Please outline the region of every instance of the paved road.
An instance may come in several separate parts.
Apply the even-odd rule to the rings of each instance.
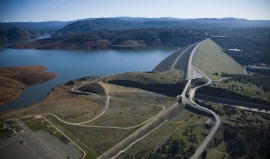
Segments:
[[[23,132],[9,138],[0,141],[0,145],[1,159],[5,159],[20,158],[24,159],[35,158],[39,158],[41,159],[46,158],[50,159],[61,158],[66,158],[68,157],[73,159],[81,157],[80,156],[80,151],[73,146],[64,144],[64,143],[54,137],[47,132],[45,131],[41,131],[35,132],[28,128],[23,122],[18,119],[14,120],[20,125],[23,130]],[[24,141],[21,143],[19,142]]]
[[[186,49],[176,58],[174,62],[171,66],[170,69],[176,68],[175,67],[180,57],[188,50],[195,45],[199,44],[197,43],[191,45]]]
[[[194,88],[190,90],[189,102],[189,106],[190,105],[195,108],[212,114],[213,115],[215,119],[215,123],[214,127],[213,127],[208,135],[205,139],[197,149],[191,158],[191,159],[195,159],[199,158],[202,153],[205,149],[213,137],[217,130],[220,124],[220,119],[218,115],[214,112],[213,111],[199,105],[194,102],[194,100],[193,100],[197,89],[211,84],[212,82],[212,80],[203,73],[196,68],[194,67],[195,70],[199,72],[208,79],[208,83],[205,84]]]
[[[213,111],[203,107],[197,104],[192,106],[197,107],[206,111],[212,114],[213,114],[213,115],[215,119],[215,123],[214,127],[213,127],[208,135],[198,148],[197,148],[195,152],[191,158],[191,159],[195,159],[199,158],[202,153],[205,149],[213,137],[219,127],[220,123],[220,119],[218,115],[214,112]],[[193,104],[191,103],[190,103],[191,105]]]
[[[193,56],[198,46],[204,42],[205,40],[203,41],[196,45],[197,46],[193,49],[189,58],[188,65],[187,75],[186,79],[188,80],[191,79],[200,78],[200,75],[198,74],[197,73],[194,69],[194,67],[192,65]]]
[[[190,56],[188,65],[188,69],[187,80],[204,77],[208,80],[208,83],[205,84],[194,88],[190,90],[189,95],[189,100],[187,101],[186,102],[193,107],[200,110],[210,113],[214,116],[215,120],[215,124],[208,135],[198,148],[196,150],[191,159],[195,159],[199,158],[202,153],[213,137],[217,130],[220,124],[220,119],[218,115],[214,112],[197,104],[193,101],[197,89],[198,89],[202,87],[210,85],[212,82],[212,80],[206,75],[198,69],[192,65],[192,62],[193,56],[198,46],[204,42],[205,40],[201,42],[193,49],[193,50]]]
[[[248,74],[246,70],[246,65],[243,69],[245,75],[249,75]]]

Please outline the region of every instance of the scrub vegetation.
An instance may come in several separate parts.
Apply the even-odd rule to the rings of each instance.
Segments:
[[[210,146],[206,154],[206,158],[212,158],[210,157],[221,158],[244,158],[248,157],[259,158],[269,158],[270,154],[267,148],[269,147],[270,139],[269,141],[270,119],[270,115],[266,113],[259,112],[255,112],[251,110],[242,109],[241,107],[233,107],[221,104],[203,101],[196,101],[201,105],[205,106],[213,110],[219,114],[223,121],[223,124],[219,131],[215,136],[214,142]]]

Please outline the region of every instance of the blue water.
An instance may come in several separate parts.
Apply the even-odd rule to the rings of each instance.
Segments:
[[[150,71],[160,62],[169,55],[174,52],[177,48],[173,47],[154,47],[152,48],[121,50],[51,50],[39,50],[27,49],[23,50],[9,49],[0,49],[0,66],[16,66],[39,65],[47,67],[49,72],[54,72],[58,73],[58,77],[54,79],[44,83],[28,87],[15,101],[1,107],[0,111],[4,111],[12,109],[22,108],[36,102],[40,101],[46,97],[53,87],[71,80],[83,77],[118,73],[136,71]]]

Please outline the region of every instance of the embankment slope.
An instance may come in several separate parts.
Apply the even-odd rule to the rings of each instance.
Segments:
[[[208,39],[205,41],[200,45],[198,47],[195,51],[192,62],[192,65],[199,69],[209,77],[212,79],[219,79],[220,77],[212,74],[217,73],[219,75],[223,72],[231,74],[244,74],[243,67],[239,64],[233,59],[225,53],[222,50],[217,44],[210,39]]]

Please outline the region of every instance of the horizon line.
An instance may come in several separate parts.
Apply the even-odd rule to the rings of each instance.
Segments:
[[[220,18],[212,17],[208,17],[192,18],[187,18],[171,17],[165,17],[167,16],[161,17],[148,17],[126,16],[116,16],[114,17],[94,17],[82,18],[71,20],[52,20],[36,21],[0,21],[0,23],[14,23],[19,22],[28,23],[26,22],[33,23],[50,22],[66,22],[82,20],[90,19],[94,19],[109,18],[141,18],[154,19],[169,18],[183,20],[201,19],[227,19],[231,18],[234,19],[238,19],[252,21],[270,21],[270,19],[249,19],[234,17],[224,17]]]

